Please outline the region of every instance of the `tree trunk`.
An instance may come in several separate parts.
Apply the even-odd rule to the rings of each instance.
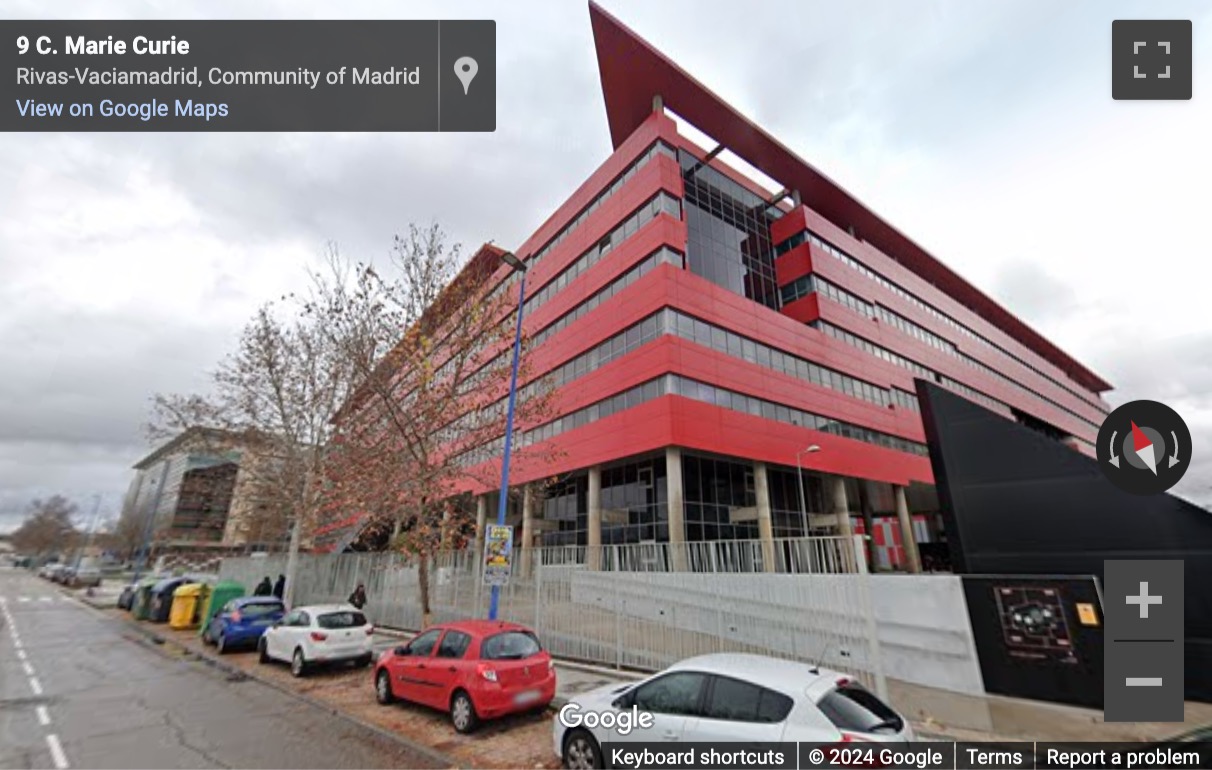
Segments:
[[[422,615],[422,631],[430,626],[431,616],[429,588],[429,556],[422,553],[419,557],[418,571],[420,600]]]

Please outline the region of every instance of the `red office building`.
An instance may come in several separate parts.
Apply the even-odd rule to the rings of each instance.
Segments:
[[[558,479],[509,513],[524,546],[758,540],[871,531],[877,566],[916,569],[942,536],[914,380],[925,378],[1092,455],[1097,428],[1109,408],[1099,395],[1111,387],[935,258],[598,7],[589,9],[614,152],[515,253],[527,263],[525,324],[540,371],[558,373],[558,419],[519,431],[523,447],[551,441],[558,459],[542,467],[514,466],[511,484]],[[784,188],[774,194],[720,160],[725,149]],[[481,523],[496,516],[496,489],[472,483]],[[467,458],[467,464],[500,463],[500,441]],[[700,147],[679,133],[679,125],[690,125],[714,144]],[[516,276],[504,267],[493,278],[516,290]]]

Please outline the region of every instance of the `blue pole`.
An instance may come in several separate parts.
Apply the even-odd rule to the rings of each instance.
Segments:
[[[501,486],[498,509],[497,524],[503,526],[505,522],[509,484],[509,476],[517,386],[525,292],[525,271],[521,275],[515,337],[505,433]],[[499,603],[500,585],[492,585],[489,613],[489,620],[497,619]]]

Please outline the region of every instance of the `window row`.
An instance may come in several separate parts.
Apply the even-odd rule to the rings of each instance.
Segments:
[[[887,349],[870,342],[830,323],[818,319],[810,323],[809,326],[878,358],[911,371],[915,376],[932,381],[936,379],[937,375],[934,371]]]
[[[635,212],[546,284],[543,288],[526,300],[525,312],[530,313],[567,287],[572,281],[599,261],[659,214],[664,213],[676,219],[681,219],[681,208],[679,200],[666,192],[661,192],[640,207]]]
[[[919,340],[927,345],[947,354],[957,357],[961,356],[954,344],[913,322],[889,310],[881,305],[876,306],[879,321]]]
[[[627,288],[659,265],[668,264],[679,268],[683,268],[683,256],[669,247],[662,247],[650,255],[589,298],[545,327],[531,338],[531,345],[536,347],[560,331],[595,309],[601,304]]]
[[[876,313],[874,305],[839,287],[813,274],[809,274],[801,277],[789,284],[783,286],[781,291],[784,305],[814,293],[819,293],[861,315],[874,318]]]
[[[899,286],[810,231],[804,231],[795,235],[775,247],[775,255],[780,255],[806,242],[835,258],[961,335],[986,346],[1012,359],[1086,403],[1104,412],[1105,406],[1089,393],[1069,386],[1006,350]]]
[[[905,439],[825,417],[794,408],[739,393],[677,375],[670,375],[672,388],[670,392],[684,397],[771,420],[841,436],[900,451],[926,456],[928,452],[925,445]]]
[[[677,311],[670,310],[676,324],[669,330],[678,336],[717,351],[788,375],[884,407],[892,402],[887,389],[827,368]]]
[[[617,193],[638,171],[660,154],[677,161],[677,153],[675,149],[659,140],[639,157],[606,188],[593,199],[575,218],[562,228],[558,234],[551,239],[539,250],[525,260],[531,269],[550,253],[553,248],[562,242],[607,200]],[[507,287],[518,280],[518,274],[514,272],[493,290],[493,296],[497,295]]]
[[[524,303],[524,316],[534,312],[583,272],[596,263],[602,256],[635,232],[662,211],[676,217],[680,217],[680,204],[677,199],[665,193],[660,193],[641,207],[627,220],[604,238],[602,242],[584,254],[551,282]],[[483,366],[481,370],[495,363],[499,364],[502,357],[511,356],[513,351],[507,347],[494,359]],[[449,375],[452,361],[437,370],[437,378]],[[605,251],[600,251],[601,244],[607,242],[613,244]],[[590,298],[594,308],[604,299]],[[662,259],[669,259],[667,255],[662,255]]]

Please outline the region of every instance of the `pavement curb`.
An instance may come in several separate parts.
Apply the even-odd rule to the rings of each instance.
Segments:
[[[437,768],[457,768],[461,770],[470,770],[470,766],[463,764],[457,759],[399,734],[353,716],[325,702],[223,661],[216,656],[194,650],[157,632],[154,628],[145,626],[137,622],[105,615],[110,618],[118,621],[158,645],[171,647],[200,660],[230,675],[250,679],[335,716],[397,744],[417,754]]]

